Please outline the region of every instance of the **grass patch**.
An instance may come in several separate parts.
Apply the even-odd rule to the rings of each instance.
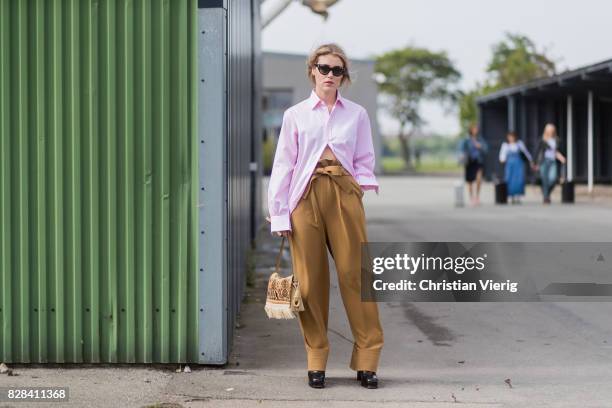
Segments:
[[[463,166],[454,160],[422,160],[419,166],[416,166],[415,169],[417,172],[426,173],[449,172],[455,172],[459,173],[463,171]]]
[[[414,170],[418,173],[437,173],[456,172],[460,173],[463,169],[462,165],[458,163],[454,157],[450,156],[426,156],[421,158],[419,165],[415,165]],[[402,157],[396,156],[389,157],[384,157],[381,164],[384,173],[389,174],[402,172],[405,168],[405,163]]]
[[[403,158],[399,157],[383,157],[381,164],[382,168],[385,173],[394,173],[402,171],[404,168],[404,162]]]
[[[256,266],[255,253],[255,249],[250,249],[247,251],[246,262],[246,285],[251,288],[255,286],[255,270]]]

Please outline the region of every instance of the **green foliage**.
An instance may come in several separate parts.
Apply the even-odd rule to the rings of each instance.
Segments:
[[[469,127],[472,123],[476,123],[478,118],[478,110],[476,100],[482,93],[481,93],[480,89],[476,88],[462,94],[459,100],[459,116],[460,126],[463,133],[466,133]]]
[[[411,169],[412,171],[425,173],[454,172],[461,170],[461,165],[457,162],[456,149],[460,137],[449,137],[445,135],[434,134],[417,138],[413,137],[411,141],[411,149],[414,153],[419,152],[420,158]],[[401,150],[401,143],[398,137],[384,139],[385,148],[390,154],[383,157],[381,163],[383,172],[387,174],[397,173],[401,173],[405,171],[407,166]]]
[[[425,155],[414,169],[418,173],[460,173],[463,169],[454,156],[450,155]],[[382,169],[385,174],[401,173],[404,171],[405,167],[404,159],[401,157],[385,157],[382,161]]]
[[[462,76],[450,60],[445,52],[433,52],[425,48],[409,47],[391,51],[377,57],[374,69],[377,76],[380,92],[388,96],[388,108],[391,115],[399,121],[403,133],[405,125],[410,125],[415,129],[424,123],[419,108],[422,100],[434,100],[453,103],[456,99],[456,92],[453,88]]]
[[[417,139],[413,139],[412,147],[416,149],[420,149],[422,152],[437,153],[451,153],[455,152],[457,145],[459,141],[459,137],[450,137],[442,135],[433,135]]]
[[[471,123],[477,122],[478,109],[476,102],[477,98],[500,89],[517,85],[539,78],[553,75],[557,72],[555,62],[546,55],[546,51],[539,51],[532,40],[525,36],[520,34],[506,33],[503,40],[492,46],[492,55],[487,67],[488,77],[483,84],[479,83],[471,90],[460,94],[459,101],[459,119],[462,130],[465,133]]]
[[[487,83],[483,84],[478,83],[474,89],[466,92],[461,92],[458,102],[459,108],[459,120],[462,134],[466,134],[471,124],[477,123],[478,119],[478,107],[476,101],[478,97],[485,95],[497,89],[498,88],[494,87]]]
[[[416,168],[417,173],[455,173],[460,174],[463,170],[463,166],[457,162],[455,158],[451,156],[440,156],[436,157],[425,157],[421,162]]]
[[[457,99],[457,91],[455,87],[461,76],[445,52],[433,52],[424,48],[408,46],[404,48],[391,51],[377,57],[374,69],[380,92],[386,97],[385,104],[388,111],[394,118],[398,120],[400,125],[399,138],[403,158],[407,169],[411,169],[411,158],[409,140],[412,133],[424,124],[424,120],[420,112],[420,105],[423,100],[436,101],[446,105],[448,110],[453,106]],[[410,126],[410,131],[406,133],[406,126]]]
[[[247,252],[246,263],[246,285],[249,287],[255,287],[255,281],[256,275],[255,271],[256,267],[256,254],[253,248],[249,248]]]
[[[262,144],[262,151],[263,173],[266,174],[270,174],[272,168],[275,149],[276,148],[274,138],[269,136]]]
[[[405,165],[403,157],[396,156],[398,157],[385,157],[382,159],[381,166],[384,173],[387,174],[400,172],[404,169]]]
[[[545,55],[545,51],[538,51],[533,41],[524,35],[518,34],[506,33],[506,38],[492,47],[493,54],[486,71],[491,75],[491,81],[497,89],[517,85],[538,78],[550,76],[556,74],[556,69],[555,62]]]
[[[435,134],[411,139],[411,146],[413,150],[417,149],[424,153],[430,154],[447,153],[454,153],[460,140],[460,136],[450,137],[445,135]],[[401,146],[398,138],[387,137],[382,140],[386,148],[390,153],[389,157],[395,158],[396,157],[401,156]]]

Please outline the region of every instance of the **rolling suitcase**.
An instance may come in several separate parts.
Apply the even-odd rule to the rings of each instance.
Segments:
[[[561,168],[561,177],[563,178],[564,182],[561,183],[561,203],[574,203],[575,198],[574,189],[574,181],[567,181],[567,166],[563,165]]]
[[[575,196],[574,193],[574,182],[572,181],[566,181],[561,185],[562,191],[562,203],[574,203]]]
[[[495,203],[498,204],[507,204],[507,184],[504,182],[497,182],[495,185]]]

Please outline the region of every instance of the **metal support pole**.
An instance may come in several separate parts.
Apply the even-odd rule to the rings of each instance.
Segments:
[[[508,125],[507,127],[508,131],[516,131],[515,127],[516,119],[515,121],[516,113],[516,101],[514,96],[510,96],[507,98],[508,104]]]
[[[573,179],[574,172],[573,165],[574,161],[573,142],[573,99],[571,95],[568,95],[567,100],[567,158],[567,180],[571,182]]]
[[[588,148],[588,192],[592,193],[593,189],[594,167],[594,148],[593,144],[594,134],[594,116],[593,95],[593,91],[588,91]]]

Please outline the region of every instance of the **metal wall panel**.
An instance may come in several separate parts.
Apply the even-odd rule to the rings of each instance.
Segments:
[[[252,54],[253,64],[252,82],[253,80],[252,125],[252,143],[251,160],[255,167],[251,169],[251,192],[251,209],[251,239],[254,246],[257,233],[262,224],[268,225],[263,216],[263,211],[262,207],[263,203],[262,197],[267,196],[267,191],[263,191],[262,185],[263,171],[263,137],[262,115],[263,107],[263,56],[261,48],[261,23],[260,6],[261,0],[252,0],[253,14],[252,28],[253,36],[252,40],[253,44]]]
[[[196,0],[0,0],[0,362],[198,362],[197,208],[196,25]]]
[[[506,105],[498,104],[488,104],[480,106],[479,124],[481,132],[488,145],[488,152],[485,158],[483,173],[483,177],[487,180],[503,179],[503,168],[499,163],[498,157],[500,147],[506,134],[508,123],[508,110]]]
[[[227,0],[228,10],[228,70],[227,74],[228,86],[228,143],[227,147],[228,161],[228,211],[228,273],[227,280],[229,292],[227,299],[228,315],[227,338],[232,340],[237,316],[239,312],[246,281],[246,254],[250,247],[253,234],[251,230],[251,173],[249,168],[253,138],[259,135],[254,134],[252,119],[253,94],[255,87],[252,76],[253,64],[252,52],[253,48],[253,13],[259,13],[259,2],[255,0]]]
[[[199,85],[200,191],[199,195],[200,225],[199,253],[200,289],[200,363],[223,364],[228,361],[235,326],[243,295],[247,269],[246,256],[254,231],[253,212],[253,198],[258,192],[257,173],[250,170],[249,161],[258,154],[254,131],[257,121],[258,107],[254,104],[260,89],[260,81],[256,80],[255,64],[260,53],[258,45],[260,35],[253,35],[258,29],[259,0],[231,0],[224,2],[213,0],[200,0],[198,15],[199,32],[198,61]]]
[[[198,12],[199,35],[200,37],[198,49],[199,96],[198,131],[201,142],[199,146],[200,191],[199,218],[200,231],[199,242],[199,265],[200,279],[199,284],[200,312],[200,362],[208,364],[222,364],[227,360],[228,350],[227,326],[228,322],[227,296],[228,292],[227,266],[228,262],[227,251],[227,88],[226,72],[227,68],[227,26],[227,10],[221,7],[203,7]]]

